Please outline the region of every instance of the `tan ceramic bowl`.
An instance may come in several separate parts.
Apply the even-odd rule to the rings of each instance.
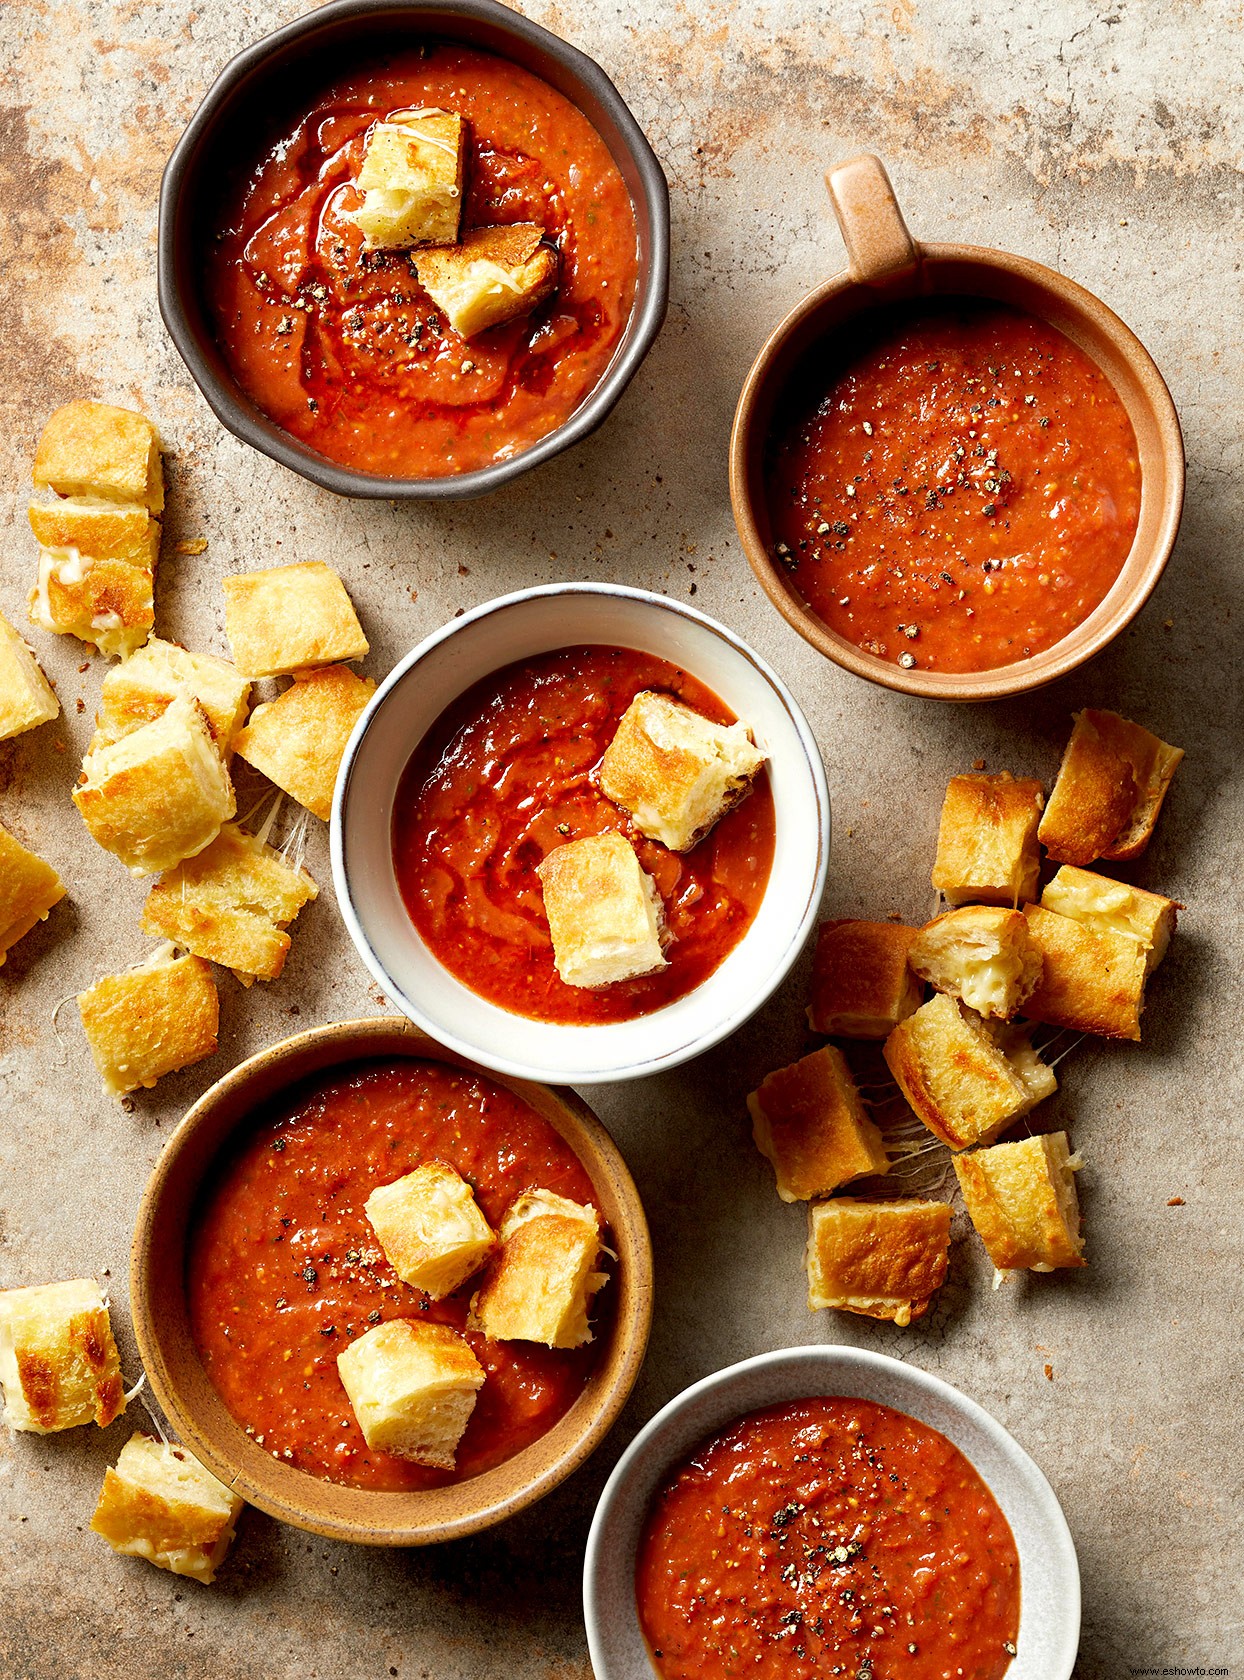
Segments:
[[[1149,598],[1170,556],[1181,518],[1186,473],[1178,416],[1162,376],[1140,341],[1110,309],[1087,290],[1042,264],[1012,254],[974,246],[918,243],[911,238],[882,163],[867,153],[831,171],[826,180],[846,246],[849,266],[806,297],[776,328],[757,357],[738,400],[730,447],[730,485],[735,522],[750,564],[773,603],[803,637],[842,668],[898,691],[959,702],[999,698],[1038,688],[1089,660],[1126,627]],[[795,590],[785,569],[774,560],[762,463],[774,413],[796,367],[812,346],[849,331],[852,319],[866,309],[948,295],[969,295],[989,298],[1041,317],[1078,345],[1107,375],[1129,414],[1136,436],[1143,479],[1139,523],[1129,556],[1109,593],[1087,619],[1051,648],[1024,660],[983,672],[908,671],[862,650],[828,627]]]
[[[189,1111],[163,1150],[142,1200],[131,1255],[131,1299],[137,1341],[151,1387],[178,1435],[200,1460],[247,1501],[283,1521],[332,1538],[373,1545],[418,1545],[458,1538],[493,1525],[543,1497],[584,1462],[609,1430],[635,1382],[646,1350],[652,1306],[652,1259],[646,1220],[637,1191],[618,1149],[589,1109],[572,1093],[484,1071],[403,1022],[364,1020],[321,1027],[285,1040],[247,1060],[213,1086]],[[317,1072],[371,1057],[430,1059],[492,1079],[522,1098],[569,1143],[590,1176],[618,1258],[611,1286],[617,1293],[596,1364],[580,1397],[549,1432],[511,1459],[474,1478],[438,1490],[383,1492],[336,1485],[274,1460],[236,1424],[204,1371],[190,1334],[185,1286],[188,1235],[199,1191],[232,1133],[259,1105],[291,1085]]]

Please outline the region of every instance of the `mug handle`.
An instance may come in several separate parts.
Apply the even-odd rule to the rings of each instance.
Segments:
[[[847,252],[850,277],[859,284],[876,284],[916,267],[920,259],[920,249],[910,235],[884,165],[876,156],[865,152],[827,172],[826,184]]]

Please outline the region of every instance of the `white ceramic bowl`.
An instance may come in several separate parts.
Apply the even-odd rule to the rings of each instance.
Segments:
[[[656,1672],[640,1627],[635,1594],[636,1550],[651,1497],[666,1474],[703,1440],[736,1419],[761,1408],[809,1396],[840,1395],[886,1404],[936,1428],[963,1452],[987,1484],[1010,1524],[1021,1562],[1021,1614],[1017,1653],[1005,1680],[1069,1680],[1076,1656],[1080,1625],[1080,1579],[1073,1543],[1058,1501],[1040,1470],[1007,1432],[980,1406],[940,1379],[890,1357],[850,1347],[810,1346],[768,1353],[736,1364],[691,1386],[662,1409],[629,1445],[602,1492],[587,1542],[584,1575],[584,1609],[589,1650],[596,1680],[655,1680]]]
[[[332,815],[331,848],[336,895],[348,930],[369,969],[390,1000],[421,1028],[459,1053],[507,1075],[547,1082],[586,1085],[643,1076],[684,1062],[719,1042],[763,1004],[788,972],[810,932],[823,889],[830,842],[829,798],[821,756],[802,711],[774,671],[729,630],[693,609],[645,591],[610,585],[571,583],[519,592],[485,604],[425,640],[394,668],[359,721],[345,753]],[[645,650],[687,669],[750,725],[768,760],[776,817],[776,845],[769,886],[747,934],[712,975],[690,993],[637,1020],[585,1026],[539,1022],[505,1010],[476,994],[447,971],[422,941],[403,906],[390,850],[393,804],[401,774],[420,740],[445,707],[472,684],[513,662],[569,645],[604,644]]]

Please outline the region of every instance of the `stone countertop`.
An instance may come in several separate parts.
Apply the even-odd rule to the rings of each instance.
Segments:
[[[633,1168],[652,1220],[659,1297],[649,1357],[624,1419],[589,1464],[545,1502],[487,1536],[433,1550],[379,1553],[323,1542],[251,1512],[213,1589],[115,1558],[87,1528],[100,1480],[131,1427],[0,1438],[0,1674],[13,1680],[216,1679],[590,1679],[578,1601],[581,1550],[596,1495],[624,1443],[665,1400],[701,1374],[774,1345],[835,1340],[893,1352],[955,1382],[991,1410],[1035,1457],[1063,1502],[1084,1570],[1083,1680],[1244,1664],[1237,1586],[1244,1564],[1231,1464],[1241,1432],[1238,1342],[1228,1309],[1241,1271],[1239,988],[1244,942],[1238,910],[1240,652],[1241,130],[1240,12],[1227,0],[1097,6],[1086,0],[813,0],[603,7],[531,0],[528,12],[602,61],[665,161],[672,189],[674,249],[670,318],[644,369],[600,433],[504,493],[474,504],[398,506],[336,500],[249,451],[217,426],[163,332],[154,299],[155,199],[163,160],[218,69],[235,50],[304,9],[301,0],[177,6],[166,0],[14,0],[1,12],[0,609],[21,624],[35,557],[23,510],[32,444],[51,406],[78,395],[136,404],[156,417],[168,449],[170,501],[156,620],[163,635],[223,653],[221,576],[231,569],[323,557],[343,572],[371,638],[373,677],[452,614],[515,587],[567,578],[617,579],[662,590],[729,622],[783,672],[810,716],[826,760],[837,820],[826,905],[835,913],[924,918],[939,803],[947,777],[973,763],[1052,778],[1073,707],[1104,704],[1140,718],[1188,750],[1155,839],[1133,877],[1186,903],[1177,940],[1152,987],[1143,1046],[1079,1045],[1048,1113],[1079,1146],[1090,1268],[991,1288],[988,1261],[960,1212],[949,1281],[927,1318],[908,1330],[806,1311],[800,1258],[804,1210],[781,1205],[749,1137],[743,1097],[767,1069],[803,1050],[807,963],[723,1052],[651,1082],[590,1093]],[[1185,428],[1190,478],[1182,535],[1163,582],[1132,628],[1092,666],[1029,699],[961,710],[884,693],[825,664],[774,613],[745,567],[730,520],[724,457],[735,396],[754,353],[779,314],[843,260],[820,180],[825,167],[864,147],[886,159],[915,235],[1003,246],[1058,266],[1122,311],[1165,371]],[[329,890],[301,916],[283,979],[245,992],[223,975],[220,1052],[122,1107],[102,1096],[70,998],[93,978],[140,959],[143,887],[92,845],[68,802],[105,669],[74,641],[31,633],[65,708],[60,722],[0,746],[0,819],[61,870],[71,895],[0,970],[0,1287],[106,1270],[126,1369],[137,1363],[127,1315],[128,1241],[141,1186],[179,1113],[229,1065],[298,1027],[384,1009],[349,947]],[[327,886],[327,832],[310,818],[305,861]],[[202,537],[206,553],[179,557],[176,542]]]

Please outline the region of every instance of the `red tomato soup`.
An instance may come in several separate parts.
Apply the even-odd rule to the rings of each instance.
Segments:
[[[861,324],[849,360],[830,367],[811,359],[788,394],[786,420],[775,434],[766,473],[776,558],[787,567],[794,587],[831,628],[862,649],[903,667],[947,671],[988,671],[1053,646],[1093,611],[1119,575],[1137,528],[1142,484],[1136,440],[1127,411],[1103,372],[1061,332],[1038,318],[987,302],[959,298],[918,311],[884,312]]]
[[[657,1667],[666,1680],[804,1680],[840,1674],[858,1680],[1000,1680],[1014,1656],[1020,1613],[1019,1561],[1011,1531],[994,1498],[964,1456],[942,1434],[891,1408],[847,1398],[816,1398],[784,1404],[743,1418],[704,1444],[668,1477],[653,1499],[642,1536],[637,1567],[638,1612]]]
[[[467,472],[513,456],[562,424],[599,382],[631,315],[637,276],[637,235],[631,198],[604,142],[581,112],[548,84],[503,57],[447,43],[431,42],[343,76],[261,141],[226,185],[204,256],[206,300],[219,346],[236,381],[265,413],[320,454],[353,468],[389,476],[435,476]],[[354,185],[371,125],[400,109],[454,110],[470,124],[462,228],[536,221],[560,250],[560,280],[555,294],[533,312],[464,340],[449,328],[417,281],[412,251],[367,251],[351,215],[363,200]]]
[[[256,1118],[206,1194],[192,1237],[187,1279],[193,1337],[209,1377],[238,1423],[276,1458],[326,1480],[380,1490],[422,1489],[467,1479],[510,1458],[552,1427],[581,1393],[595,1361],[597,1343],[562,1351],[523,1341],[491,1341],[471,1330],[465,1336],[486,1374],[451,1473],[422,1467],[367,1446],[337,1372],[337,1355],[380,1321],[402,1318],[445,1323],[462,1332],[478,1276],[439,1303],[396,1278],[362,1209],[370,1192],[431,1161],[449,1165],[471,1184],[481,1210],[494,1229],[518,1193],[537,1185],[581,1203],[597,1203],[591,1182],[576,1155],[547,1122],[504,1088],[440,1064],[404,1060],[393,1063],[362,1063],[308,1082]],[[610,1288],[596,1298],[594,1331],[611,1309]]]
[[[464,984],[501,1007],[540,1020],[585,1024],[625,1020],[657,1010],[706,980],[743,936],[756,914],[768,880],[775,839],[773,797],[763,769],[748,796],[687,854],[676,854],[640,834],[597,786],[599,764],[629,704],[641,690],[664,691],[722,725],[738,721],[709,689],[685,672],[652,655],[629,649],[588,646],[562,649],[503,669],[469,689],[435,723],[404,772],[394,811],[393,850],[398,882],[411,919],[430,950]],[[663,900],[668,934],[667,967],[656,974],[592,990],[565,984],[557,974],[537,868],[547,854],[568,841],[611,830],[627,836]]]

